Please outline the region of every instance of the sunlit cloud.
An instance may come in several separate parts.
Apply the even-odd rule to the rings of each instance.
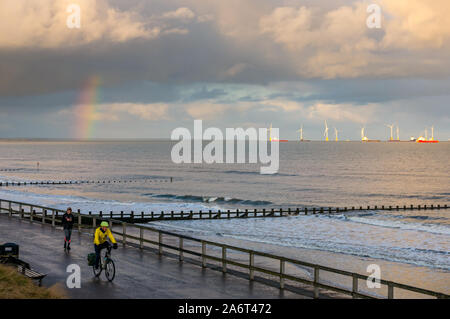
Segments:
[[[196,15],[195,14],[193,11],[186,7],[181,7],[174,11],[167,12],[163,14],[164,19],[165,18],[176,19],[184,19],[189,20],[195,18]]]
[[[169,105],[160,103],[148,104],[124,103],[115,103],[113,104],[107,104],[99,105],[98,108],[101,112],[108,113],[112,113],[118,116],[122,113],[123,114],[129,114],[137,117],[144,120],[155,121],[161,120],[165,120],[169,119],[168,113]]]
[[[0,47],[14,48],[25,47],[40,47],[47,48],[68,47],[86,44],[96,41],[103,40],[114,42],[122,42],[137,38],[148,39],[157,37],[161,30],[156,26],[147,26],[144,18],[134,11],[121,11],[111,6],[107,0],[77,0],[76,4],[81,8],[81,27],[73,29],[67,28],[67,20],[69,16],[66,9],[74,1],[70,0],[42,0],[38,1],[28,0],[20,0],[16,1],[0,1]]]
[[[371,122],[376,120],[375,114],[377,107],[376,105],[360,105],[338,104],[328,104],[318,103],[314,105],[307,108],[307,116],[309,119],[313,119],[321,121],[325,119],[330,119],[334,121],[341,122],[350,122],[354,123],[363,124]]]

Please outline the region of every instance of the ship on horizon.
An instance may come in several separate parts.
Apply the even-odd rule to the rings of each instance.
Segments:
[[[277,138],[279,137],[272,137],[272,124],[271,122],[269,129],[269,141],[272,142],[288,142],[288,140],[282,139]]]
[[[418,138],[416,140],[417,143],[439,143],[439,140],[435,140],[434,137],[434,126],[431,127],[432,134],[431,138],[428,139],[428,131],[429,130],[425,129],[425,137],[423,136],[421,136]]]
[[[365,127],[362,127],[361,130],[361,141],[364,142],[382,142],[379,140],[372,140],[368,138],[365,134]]]
[[[305,140],[303,136],[303,124],[300,129],[297,131],[295,131],[300,133],[299,142],[309,142],[312,140]]]

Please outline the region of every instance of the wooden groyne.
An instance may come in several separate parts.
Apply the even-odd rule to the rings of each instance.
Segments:
[[[260,218],[273,217],[271,218],[305,215],[328,214],[338,214],[357,211],[389,210],[393,211],[408,210],[433,210],[448,209],[447,204],[441,205],[436,205],[383,206],[351,207],[314,207],[308,208],[308,207],[292,209],[293,208],[265,209],[219,210],[215,211],[211,210],[205,211],[181,211],[139,212],[122,212],[105,212],[101,211],[96,213],[88,212],[88,215],[98,218],[107,218],[114,219],[131,223],[142,223],[165,220],[187,220],[210,219]]]
[[[377,211],[381,210],[388,211],[439,210],[448,208],[448,204],[426,205],[381,206],[337,207],[316,207],[291,208],[251,209],[219,210],[215,211],[211,210],[205,211],[181,211],[135,212],[133,211],[127,212],[122,211],[118,212],[108,211],[91,212],[93,211],[83,212],[79,209],[73,209],[82,217],[82,225],[88,219],[94,218],[99,219],[112,219],[130,223],[146,223],[154,221],[177,220],[231,219],[260,218],[276,218],[303,215],[330,214],[339,214],[358,211]],[[19,215],[24,213],[29,214],[33,214],[35,218],[41,218],[54,210],[58,218],[59,211],[41,206],[25,204],[25,206],[32,208],[31,211],[25,212],[23,203],[19,202],[0,200],[0,205],[4,202],[12,205],[11,212],[13,214]]]
[[[130,180],[105,180],[99,181],[101,180],[93,181],[85,180],[51,181],[34,181],[12,182],[0,182],[0,187],[26,186],[51,185],[65,185],[88,184],[114,184],[137,183],[173,183],[173,177],[169,177],[162,179],[152,179]]]
[[[332,291],[358,298],[383,298],[394,299],[396,290],[403,290],[430,297],[449,299],[450,295],[382,279],[379,281],[383,288],[378,291],[387,291],[387,296],[373,295],[361,290],[361,281],[371,280],[369,276],[299,260],[225,244],[183,235],[154,228],[132,224],[117,220],[104,218],[109,222],[111,228],[117,239],[123,246],[127,245],[143,250],[156,249],[159,255],[177,256],[180,262],[191,262],[199,265],[203,268],[213,269],[232,274],[236,273],[231,267],[239,269],[238,273],[246,276],[249,280],[271,285],[275,283],[281,289],[297,292],[296,284],[308,285],[313,291],[313,297],[317,298],[326,291]],[[12,218],[19,218],[35,223],[47,224],[55,227],[61,224],[62,210],[30,204],[4,200],[0,200],[0,212]],[[100,222],[96,217],[73,213],[76,218],[75,229],[92,233]],[[349,279],[352,284],[348,286],[335,285],[323,279],[323,273],[332,273]],[[300,266],[308,270],[309,276],[299,275],[286,271],[289,266]],[[247,255],[246,261],[237,261],[230,257],[234,252]],[[37,209],[48,212],[37,218],[33,213]],[[279,265],[278,271],[268,267],[275,262]],[[219,250],[220,256],[215,255],[212,250]],[[81,222],[87,217],[87,225]],[[192,248],[188,249],[186,243],[190,243]],[[268,279],[260,276],[268,276],[273,279]],[[20,214],[12,214],[17,211]]]

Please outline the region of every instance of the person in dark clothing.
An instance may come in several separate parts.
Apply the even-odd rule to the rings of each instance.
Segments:
[[[65,235],[64,244],[64,249],[70,250],[71,236],[73,226],[74,222],[74,217],[72,213],[72,209],[69,207],[66,212],[63,216],[62,219],[62,223]]]

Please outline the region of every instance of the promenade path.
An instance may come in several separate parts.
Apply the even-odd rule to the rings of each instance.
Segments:
[[[160,256],[150,251],[145,251],[132,247],[119,245],[119,249],[113,251],[112,257],[116,264],[116,277],[112,283],[106,281],[103,272],[99,280],[93,276],[92,267],[87,266],[86,255],[93,250],[92,235],[79,233],[74,228],[70,253],[65,253],[63,249],[64,234],[61,228],[54,228],[50,226],[0,215],[0,243],[13,242],[20,246],[20,259],[30,263],[31,267],[40,272],[48,274],[43,281],[43,285],[49,287],[56,284],[61,287],[68,298],[206,298],[223,299],[227,298],[238,299],[247,298],[251,299],[266,298],[306,298],[301,295],[235,276],[210,269],[204,269],[194,264],[179,261],[169,256]],[[69,289],[66,285],[67,277],[71,274],[66,272],[66,267],[71,264],[78,264],[81,269],[81,289]]]

